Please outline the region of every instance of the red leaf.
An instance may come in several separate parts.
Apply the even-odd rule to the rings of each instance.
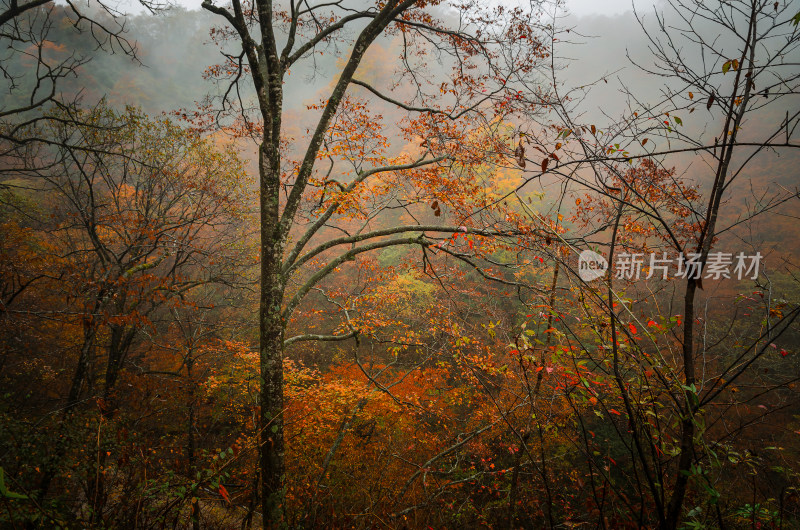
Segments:
[[[542,172],[545,172],[547,169],[549,161],[549,158],[545,158],[542,162],[541,164],[541,168]]]
[[[221,484],[219,486],[219,492],[222,497],[230,504],[230,500],[229,495],[225,487]]]
[[[631,333],[635,335],[636,334],[639,332],[633,323],[629,323],[629,328]]]

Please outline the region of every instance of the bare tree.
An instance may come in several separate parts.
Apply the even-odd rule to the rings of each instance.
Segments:
[[[589,356],[575,361],[604,364],[628,423],[615,427],[633,463],[632,479],[639,493],[638,515],[630,505],[631,516],[641,524],[676,529],[687,516],[685,502],[693,484],[708,494],[713,524],[725,526],[715,479],[708,476],[707,464],[720,465],[716,451],[722,451],[726,439],[745,428],[724,417],[735,404],[753,403],[772,395],[779,404],[772,414],[789,406],[785,396],[796,375],[775,376],[752,393],[737,398],[735,386],[753,378],[782,338],[792,334],[800,309],[796,302],[778,303],[766,295],[768,275],[756,266],[747,277],[763,298],[761,328],[735,338],[731,333],[740,314],[715,329],[707,319],[709,301],[701,298],[704,284],[719,278],[719,241],[746,241],[739,233],[758,217],[784,214],[798,199],[797,190],[784,187],[760,190],[741,185],[752,165],[762,157],[796,153],[799,145],[794,135],[800,118],[795,100],[800,92],[798,16],[789,3],[754,0],[727,2],[687,2],[675,0],[655,12],[655,25],[645,16],[639,19],[650,44],[650,58],[638,60],[644,73],[668,81],[656,102],[623,87],[629,107],[622,118],[606,125],[585,122],[576,109],[591,83],[567,93],[554,77],[559,126],[530,134],[543,153],[558,152],[561,164],[549,172],[563,178],[581,199],[585,192],[593,203],[584,206],[595,219],[584,236],[590,245],[607,248],[611,268],[605,288],[594,288],[576,279],[580,303],[594,306],[584,314],[592,333],[589,337],[564,325],[569,341]],[[614,257],[649,251],[682,257],[678,286],[645,293],[654,311],[674,311],[665,321],[666,337],[639,341],[636,334],[662,324],[640,320],[633,307],[630,283],[614,269]],[[592,454],[583,417],[579,429],[586,442],[575,447],[585,455],[590,476],[602,470]],[[599,522],[602,526],[605,492],[592,481]],[[691,183],[671,168],[691,158]],[[577,414],[582,389],[566,393]],[[752,194],[739,212],[730,203],[744,194]],[[612,422],[618,412],[602,401],[598,405]],[[592,337],[605,346],[597,349],[586,342]],[[662,442],[675,438],[675,447]],[[564,270],[573,270],[565,260]]]
[[[6,0],[0,6],[0,40],[3,50],[0,60],[0,74],[7,84],[7,91],[0,96],[0,154],[4,161],[2,171],[14,171],[13,161],[20,160],[19,154],[30,144],[53,141],[46,136],[31,135],[30,126],[45,120],[45,114],[56,107],[62,110],[75,109],[80,101],[80,94],[64,91],[64,81],[78,76],[81,67],[90,62],[94,52],[121,53],[138,63],[136,44],[126,37],[126,16],[111,3],[100,1],[81,6],[79,2],[67,1],[63,7],[50,0],[34,0],[28,1]],[[95,46],[94,50],[81,52],[66,49],[65,43],[57,42],[59,32],[64,31],[59,26],[67,22],[76,33],[87,34]],[[140,4],[153,14],[169,5],[158,1],[142,0]],[[76,119],[73,114],[62,112],[59,120]]]

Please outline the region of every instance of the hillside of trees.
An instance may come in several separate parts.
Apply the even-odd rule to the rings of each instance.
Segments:
[[[0,7],[0,181],[0,528],[393,528],[800,529],[800,104],[800,5],[788,0],[666,1],[615,17],[576,17],[561,1],[337,0],[205,0],[199,11],[142,0],[140,15],[125,14],[117,4],[5,0]]]

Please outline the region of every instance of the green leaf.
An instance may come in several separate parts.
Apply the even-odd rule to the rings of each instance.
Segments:
[[[679,125],[682,125],[682,121],[679,117],[675,116],[674,118],[675,122]]]
[[[6,498],[13,499],[17,499],[21,500],[28,499],[28,496],[26,495],[15,493],[8,490],[5,483],[4,473],[4,469],[0,466],[0,495]]]
[[[800,22],[800,12],[799,12],[791,19],[794,25],[794,26],[798,26],[798,25]]]
[[[726,74],[729,70],[731,66],[731,61],[727,61],[723,64],[722,69],[723,74]]]

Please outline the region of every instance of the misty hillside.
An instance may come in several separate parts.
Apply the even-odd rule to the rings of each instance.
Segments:
[[[800,5],[792,0],[634,0],[631,10],[574,0],[280,0],[207,0],[195,11],[150,0],[131,2],[6,0],[0,6],[0,256],[0,528],[241,529],[779,529],[800,527]]]

